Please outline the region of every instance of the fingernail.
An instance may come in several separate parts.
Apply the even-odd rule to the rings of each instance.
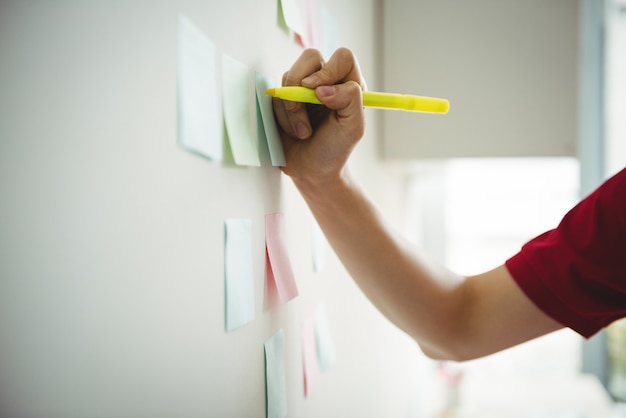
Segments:
[[[320,78],[316,75],[311,75],[303,79],[301,83],[306,86],[314,86],[320,83]]]
[[[309,135],[309,130],[308,126],[304,123],[299,121],[296,125],[296,132],[297,136],[301,139],[306,139]]]
[[[331,96],[335,94],[336,90],[335,86],[321,86],[316,89],[317,93],[322,96]]]

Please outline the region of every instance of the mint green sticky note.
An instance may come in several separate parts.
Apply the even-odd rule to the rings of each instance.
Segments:
[[[267,340],[264,344],[266,376],[267,418],[284,418],[287,414],[287,400],[286,389],[284,339],[285,340],[284,332],[281,328],[279,331]]]
[[[248,67],[224,53],[222,60],[222,75],[223,83],[222,98],[224,118],[229,144],[233,154],[234,160],[237,165],[254,166],[260,166],[256,137],[254,133],[250,111],[250,101],[254,96],[250,94],[249,73]]]
[[[224,271],[225,277],[225,327],[228,332],[249,323],[254,319],[255,313],[252,254],[251,219],[227,219],[225,223],[225,249],[224,253],[225,261]]]

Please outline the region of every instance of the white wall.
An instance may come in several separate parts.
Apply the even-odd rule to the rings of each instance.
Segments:
[[[446,116],[418,115],[402,112],[386,112],[384,118],[384,156],[394,158],[505,157],[576,156],[577,126],[577,100],[578,2],[570,0],[480,0],[464,1],[442,0],[389,0],[384,2],[383,78],[386,91],[448,98],[451,110]]]
[[[19,417],[248,417],[265,415],[263,342],[279,328],[285,329],[289,417],[351,416],[366,417],[404,417],[414,407],[416,346],[373,310],[331,253],[324,273],[311,272],[311,216],[292,184],[265,160],[262,168],[242,168],[209,161],[180,149],[176,136],[176,70],[178,14],[185,13],[222,51],[278,80],[301,51],[276,25],[276,1],[170,1],[92,2],[68,1],[4,1],[0,6],[0,314],[0,415]],[[231,333],[224,332],[223,220],[232,217],[252,218],[256,321]],[[287,220],[289,248],[301,296],[283,306],[267,306],[265,291],[264,215],[281,210]],[[401,175],[378,158],[379,113],[368,110],[368,131],[353,160],[355,172],[394,223],[402,214]],[[376,1],[325,2],[338,24],[338,43],[355,49],[372,88],[378,87]],[[310,398],[304,398],[300,328],[303,322],[324,300],[339,359]]]

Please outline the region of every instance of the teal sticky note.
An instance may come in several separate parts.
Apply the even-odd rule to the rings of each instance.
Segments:
[[[225,326],[227,331],[233,330],[254,320],[255,313],[252,253],[251,219],[230,219],[225,221],[225,249],[224,253],[225,261],[224,269],[225,281]]]
[[[250,108],[250,100],[254,96],[250,94],[249,73],[248,67],[231,57],[224,54],[222,58],[222,77],[223,81],[222,98],[224,119],[227,136],[234,160],[237,165],[252,166],[261,166],[258,152],[256,136],[253,129]]]
[[[279,331],[267,340],[264,344],[266,377],[267,418],[284,418],[287,414],[287,402],[286,387],[285,364],[285,349],[284,351],[285,339],[284,332],[281,328]]]
[[[256,93],[258,109],[261,115],[265,135],[270,155],[271,161],[273,166],[284,166],[286,165],[284,152],[274,116],[272,102],[272,97],[267,94],[265,90],[276,86],[272,81],[261,73],[256,72]]]
[[[178,30],[178,93],[178,137],[180,145],[186,149],[214,160],[222,160],[223,128],[221,111],[220,96],[217,78],[217,53],[214,45],[190,20],[181,15],[179,19]]]

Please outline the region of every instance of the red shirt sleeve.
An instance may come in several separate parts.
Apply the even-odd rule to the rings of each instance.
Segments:
[[[519,253],[507,260],[506,265],[517,284],[538,307],[555,320],[588,338],[612,322],[626,315],[626,168],[607,181],[566,214],[558,227],[535,238],[523,246]]]

